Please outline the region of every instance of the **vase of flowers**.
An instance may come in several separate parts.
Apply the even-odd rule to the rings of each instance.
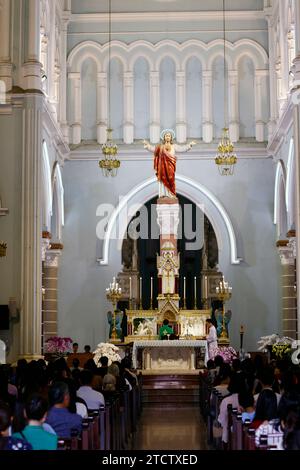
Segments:
[[[67,337],[63,337],[53,336],[55,337],[50,337],[45,343],[45,353],[52,354],[50,355],[56,359],[63,357],[66,357],[68,353],[72,352],[72,347],[73,341],[71,338]]]
[[[292,351],[292,345],[294,341],[291,337],[281,336],[277,334],[261,337],[258,343],[259,347],[258,350],[268,352],[270,359],[280,359],[289,358]]]
[[[99,343],[95,351],[94,352],[94,361],[98,367],[98,365],[99,361],[102,356],[106,356],[108,359],[108,365],[111,365],[114,361],[120,362],[122,358],[121,359],[120,351],[118,347],[111,343]]]
[[[217,347],[210,351],[210,355],[211,359],[213,359],[217,356],[221,356],[223,359],[225,363],[227,363],[231,364],[233,360],[237,358],[238,356],[237,352],[236,351],[233,347],[229,346],[220,346],[222,347]]]

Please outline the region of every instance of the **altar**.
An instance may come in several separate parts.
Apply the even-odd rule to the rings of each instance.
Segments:
[[[159,371],[163,370],[167,371],[182,370],[193,371],[201,368],[201,365],[206,365],[208,358],[208,349],[206,340],[145,340],[134,342],[132,354],[133,368],[149,371]]]

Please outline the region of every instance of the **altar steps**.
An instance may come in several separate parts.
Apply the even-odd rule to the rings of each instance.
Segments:
[[[143,381],[142,402],[144,406],[175,406],[179,407],[190,406],[199,406],[199,374],[193,375],[143,375]]]

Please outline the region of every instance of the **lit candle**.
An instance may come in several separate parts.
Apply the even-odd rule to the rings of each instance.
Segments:
[[[183,294],[185,300],[186,298],[186,277],[183,278],[184,282],[184,287],[183,285],[184,289],[184,296]]]
[[[151,289],[150,295],[151,301],[153,298],[153,277],[151,277],[151,287],[150,285]]]
[[[195,275],[194,280],[194,296],[196,300],[197,292],[197,279]]]
[[[204,298],[207,299],[208,297],[208,280],[207,276],[205,276],[204,291]]]
[[[133,278],[129,277],[129,298],[131,301],[132,297],[132,279]]]
[[[140,290],[140,302],[142,302],[142,277],[140,277],[140,286],[139,284]]]

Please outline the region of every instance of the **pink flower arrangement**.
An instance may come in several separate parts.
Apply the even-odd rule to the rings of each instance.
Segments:
[[[59,337],[55,336],[48,339],[45,343],[45,352],[49,353],[58,354],[64,355],[65,354],[72,351],[72,345],[73,341],[71,338],[65,337]]]
[[[224,346],[215,348],[211,351],[210,350],[210,355],[211,359],[213,359],[217,356],[221,356],[223,359],[225,363],[227,363],[231,364],[233,360],[237,358],[239,356],[238,355],[234,348],[230,346]]]

